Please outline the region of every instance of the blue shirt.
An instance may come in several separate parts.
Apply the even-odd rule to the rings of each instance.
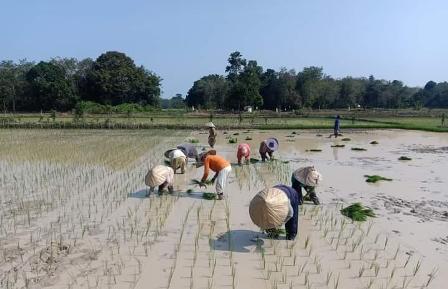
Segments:
[[[278,185],[273,187],[282,190],[287,196],[293,209],[293,214],[292,218],[288,220],[289,221],[285,223],[286,237],[289,239],[293,239],[296,237],[298,228],[298,224],[299,206],[302,202],[301,200],[302,198],[301,194],[299,194],[296,190],[291,187],[284,185]]]

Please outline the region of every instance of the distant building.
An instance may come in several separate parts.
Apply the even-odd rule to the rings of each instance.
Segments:
[[[245,106],[244,109],[244,111],[251,113],[252,113],[253,109],[252,106]]]

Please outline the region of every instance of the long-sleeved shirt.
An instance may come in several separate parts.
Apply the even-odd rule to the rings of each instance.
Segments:
[[[260,143],[260,147],[259,150],[260,154],[272,153],[273,151],[268,147],[264,141]]]
[[[237,158],[239,162],[243,157],[248,158],[250,157],[250,154],[251,152],[249,144],[244,143],[239,145],[238,144]]]
[[[334,126],[334,130],[340,130],[340,120],[341,119],[337,118],[335,120]]]
[[[296,190],[291,187],[284,185],[278,185],[273,188],[277,188],[283,191],[287,196],[293,209],[293,215],[285,224],[286,234],[288,239],[293,239],[296,237],[298,228],[299,205],[300,204],[302,203],[301,199],[302,197]]]
[[[178,145],[177,148],[183,151],[184,154],[189,158],[193,158],[197,159],[199,155],[197,151],[195,146],[190,144],[180,144],[182,145]]]
[[[209,174],[209,170],[211,170],[215,172],[216,173],[229,166],[230,166],[230,163],[222,157],[218,155],[209,155],[205,158],[204,163],[204,173],[202,178],[202,182],[206,180]]]
[[[186,156],[182,150],[178,149],[171,151],[169,154],[170,161],[172,161],[172,160],[180,157],[185,158],[186,158]]]

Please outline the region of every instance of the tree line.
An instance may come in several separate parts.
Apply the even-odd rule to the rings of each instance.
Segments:
[[[78,60],[74,58],[56,58],[38,63],[22,60],[16,62],[8,60],[0,62],[0,109],[6,112],[24,112],[86,110],[96,113],[131,111],[145,111],[155,107],[176,108],[193,107],[203,109],[215,109],[239,111],[248,106],[258,109],[277,110],[289,110],[305,108],[324,109],[356,107],[371,108],[412,108],[428,107],[448,108],[448,82],[437,83],[430,80],[423,88],[406,86],[399,80],[388,81],[376,79],[372,76],[365,78],[346,77],[337,79],[325,74],[322,67],[306,67],[300,72],[290,69],[282,68],[278,71],[271,69],[264,70],[255,60],[246,60],[240,52],[236,51],[230,54],[224,75],[213,74],[205,76],[194,82],[185,99],[179,94],[168,100],[161,100],[161,78],[153,72],[142,66],[136,65],[132,59],[122,52],[110,51],[100,55],[96,60],[89,58]]]
[[[350,107],[375,108],[410,108],[433,107],[448,108],[448,82],[437,83],[430,81],[422,88],[410,87],[397,80],[389,81],[376,79],[372,76],[365,78],[346,77],[337,79],[325,74],[322,67],[306,67],[298,73],[292,69],[281,68],[278,72],[272,69],[265,70],[254,60],[246,60],[239,51],[230,54],[225,71],[226,75],[211,74],[203,77],[195,82],[188,92],[186,99],[187,105],[191,107],[210,109],[241,110],[248,105],[259,109],[276,110],[288,110],[305,108],[320,109],[346,108]]]
[[[101,107],[109,107],[127,104],[137,104],[142,107],[147,106],[159,106],[161,87],[161,78],[154,73],[141,66],[137,66],[131,58],[120,52],[110,51],[101,55],[95,60],[88,58],[81,60],[73,58],[55,58],[48,61],[42,61],[38,63],[23,60],[16,62],[8,60],[0,62],[0,99],[2,110],[11,112],[22,111],[32,112],[53,110],[60,111],[68,111],[73,109],[77,106],[82,107],[90,103],[97,104]]]

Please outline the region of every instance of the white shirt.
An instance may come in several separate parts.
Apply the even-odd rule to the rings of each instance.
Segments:
[[[171,161],[172,160],[180,157],[186,158],[186,156],[180,149],[176,149],[172,151],[169,153],[169,157]]]

